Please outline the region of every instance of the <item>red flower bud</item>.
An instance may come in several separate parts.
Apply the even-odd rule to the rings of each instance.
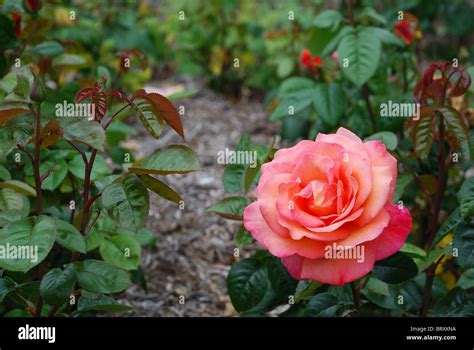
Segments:
[[[324,62],[322,60],[320,56],[318,56],[312,57],[311,54],[310,50],[305,50],[303,51],[302,51],[300,59],[302,64],[314,75],[317,76],[318,74],[317,68],[320,68],[324,66]]]
[[[401,38],[407,45],[409,45],[413,42],[414,33],[408,21],[402,20],[404,21],[399,21],[395,26],[394,28],[395,34]]]

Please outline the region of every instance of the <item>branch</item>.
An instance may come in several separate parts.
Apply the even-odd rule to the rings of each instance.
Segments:
[[[121,108],[104,122],[103,127],[104,130],[107,129],[107,128],[115,117],[120,113],[127,108],[127,107],[132,106],[132,101]]]
[[[85,165],[88,163],[87,157],[84,151],[83,151],[71,141],[70,141],[66,139],[64,140],[73,147],[77,152],[81,154],[83,161]]]
[[[360,296],[359,291],[355,283],[356,282],[351,282],[351,288],[354,304],[355,314],[356,316],[360,316]]]
[[[43,211],[42,200],[42,195],[41,190],[42,182],[40,172],[40,162],[41,140],[41,115],[39,106],[34,107],[34,122],[35,144],[35,150],[33,160],[33,168],[35,181],[36,199],[36,209],[37,215],[41,215]]]

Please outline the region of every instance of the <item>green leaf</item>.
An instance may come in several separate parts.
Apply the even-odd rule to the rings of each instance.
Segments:
[[[0,227],[4,227],[5,226],[9,223],[15,221],[21,220],[23,218],[23,214],[21,211],[13,209],[13,210],[4,211],[0,211]]]
[[[390,292],[389,285],[386,283],[371,275],[365,286],[366,289],[371,292],[390,297]]]
[[[469,304],[467,295],[465,291],[459,287],[455,287],[449,291],[446,295],[439,299],[435,306],[433,310],[433,317],[470,317],[474,316],[474,305],[471,301]]]
[[[310,79],[301,77],[292,77],[283,81],[280,86],[279,91],[279,96],[283,97],[288,96],[292,96],[297,95],[301,93],[301,91],[308,90],[313,90],[315,86],[314,81]]]
[[[343,18],[340,12],[335,10],[325,10],[317,15],[314,19],[313,23],[315,27],[322,28],[328,28],[334,30],[336,29]]]
[[[144,228],[140,228],[137,232],[135,238],[137,241],[141,246],[145,246],[154,247],[156,244],[156,239],[154,234],[151,230]]]
[[[107,187],[105,189],[102,194],[102,205],[107,209],[110,216],[113,219],[123,227],[133,230],[140,228],[144,223],[148,216],[149,208],[149,199],[148,192],[139,177],[132,174],[125,176],[122,183],[113,183]]]
[[[11,255],[4,258],[0,259],[0,267],[6,270],[26,272],[44,260],[54,244],[56,233],[56,229],[54,220],[46,216],[40,216],[36,218],[28,218],[10,223],[0,231],[0,247],[16,247],[19,254],[23,251],[19,259]]]
[[[415,124],[413,128],[412,135],[412,141],[415,147],[415,151],[419,157],[423,159],[427,157],[432,147],[433,141],[433,137],[432,126],[434,118],[433,117],[436,112],[436,110],[430,106],[423,106],[420,110],[420,118]]]
[[[82,264],[78,264],[77,269],[77,275],[80,286],[87,291],[95,293],[117,293],[126,289],[130,284],[130,275],[125,271],[102,261],[96,260],[85,260]]]
[[[199,163],[196,154],[191,149],[184,145],[170,145],[157,150],[145,158],[140,167],[136,168],[134,167],[129,169],[130,172],[141,174],[155,174],[164,175],[177,173],[182,174],[194,171],[199,170]]]
[[[458,249],[457,263],[464,269],[474,267],[474,223],[469,223],[461,222],[457,227],[454,233],[453,247]]]
[[[440,242],[448,233],[453,232],[458,225],[462,220],[460,209],[459,207],[455,209],[443,223],[439,229],[431,246],[433,247],[434,246]]]
[[[224,171],[223,179],[224,187],[225,191],[229,193],[242,192],[244,185],[244,180],[245,166],[242,164],[226,164]]]
[[[118,235],[113,237],[104,239],[100,246],[100,252],[103,259],[110,264],[125,270],[134,270],[138,268],[141,257],[141,245],[131,236]]]
[[[232,196],[223,199],[208,209],[209,212],[213,212],[225,218],[235,220],[242,220],[243,210],[244,212],[245,207],[251,203],[250,199],[242,196]]]
[[[404,47],[404,42],[398,37],[390,31],[389,30],[377,27],[366,27],[364,30],[376,37],[384,44],[395,45],[400,47]]]
[[[379,63],[381,52],[381,44],[379,39],[371,34],[370,31],[363,30],[358,33],[351,33],[343,37],[338,46],[339,62],[344,75],[356,85],[360,87],[372,77],[376,71]],[[345,59],[348,59],[348,65],[346,68]]]
[[[294,58],[285,56],[280,58],[276,61],[278,62],[277,69],[277,76],[280,78],[284,78],[291,74],[294,68]]]
[[[393,199],[392,200],[393,203],[397,203],[402,197],[407,186],[413,181],[413,177],[409,174],[405,174],[402,173],[397,177],[397,181]]]
[[[94,181],[109,174],[109,169],[105,160],[102,156],[98,154],[95,159],[91,174],[91,181]],[[71,160],[68,164],[68,169],[73,175],[79,179],[84,180],[85,176],[85,168],[83,160],[81,154],[76,154]],[[89,161],[90,159],[91,153],[87,151],[86,156]]]
[[[461,216],[467,219],[474,217],[474,177],[469,177],[471,178],[466,179],[462,185],[458,193],[458,198],[460,205],[459,209]]]
[[[129,306],[120,304],[112,298],[102,294],[99,298],[95,299],[88,298],[84,296],[82,296],[79,298],[77,307],[78,311],[95,311],[116,312],[120,312],[127,311],[133,309]]]
[[[76,54],[70,54],[64,53],[54,58],[52,62],[53,67],[64,66],[74,66],[78,67],[83,66],[87,64],[87,62],[84,57],[81,56]]]
[[[259,263],[256,259],[243,259],[232,266],[227,279],[228,292],[231,300],[236,310],[240,312],[249,310],[258,305],[264,298],[268,285],[267,275],[266,271]]]
[[[314,94],[314,90],[302,90],[300,95],[296,95],[292,93],[291,97],[286,97],[280,102],[278,106],[273,112],[270,117],[270,120],[273,121],[286,117],[295,117],[298,113],[302,111],[306,108],[312,104],[312,98]]]
[[[444,117],[444,119],[450,132],[456,139],[460,147],[462,155],[464,161],[470,161],[470,151],[468,139],[468,132],[469,130],[465,122],[463,117],[457,110],[452,107],[444,107],[439,109],[439,111]]]
[[[21,194],[18,193],[12,189],[8,188],[5,188],[0,190],[0,211],[6,211],[15,210],[19,211],[23,210],[25,205],[24,200]]]
[[[327,293],[322,293],[314,296],[310,298],[305,308],[302,317],[331,317],[336,316],[337,312],[342,306],[334,295]]]
[[[153,102],[143,96],[137,96],[134,101],[133,109],[136,115],[145,127],[150,134],[154,137],[158,139],[167,123],[159,116],[159,115]]]
[[[53,191],[56,189],[62,184],[67,175],[68,171],[68,166],[64,159],[52,161],[47,161],[41,164],[40,169],[40,174],[45,174],[48,170],[53,169],[47,177],[42,183],[41,189],[46,190]]]
[[[474,287],[474,267],[470,269],[466,270],[461,276],[457,282],[456,286],[466,290]]]
[[[63,129],[64,133],[64,138],[69,141],[74,142],[79,142],[89,146],[98,150],[102,152],[104,148],[105,138],[105,131],[99,123],[95,121],[91,121],[84,117],[66,117],[64,118],[60,118],[60,124]]]
[[[16,288],[15,287],[13,283],[9,280],[4,278],[0,278],[0,302],[3,302],[4,298],[12,291]]]
[[[334,127],[338,124],[346,109],[346,100],[343,89],[340,84],[333,82],[326,84],[318,84],[314,92],[313,99],[313,105],[320,118],[329,126]]]
[[[74,289],[74,286],[76,282],[76,272],[74,264],[69,264],[62,270],[59,268],[55,268],[49,271],[42,279],[40,285],[40,294],[47,303],[51,305],[61,305],[67,302]]]
[[[338,45],[342,38],[353,31],[355,29],[351,26],[344,26],[338,31],[336,35],[331,38],[324,47],[324,48],[321,53],[321,56],[325,57],[333,53],[336,49]],[[316,36],[315,40],[319,39]]]
[[[60,219],[56,219],[55,221],[57,233],[56,236],[56,242],[62,246],[70,250],[75,252],[86,253],[86,242],[84,238],[78,230],[72,225]]]
[[[27,100],[29,99],[30,91],[30,83],[28,77],[20,73],[17,73],[17,83],[13,91],[15,95],[23,100]]]
[[[0,184],[0,189],[9,188],[16,191],[16,192],[24,194],[30,196],[36,197],[36,192],[34,188],[33,188],[29,185],[21,181],[15,180],[9,180],[1,183]]]
[[[419,259],[425,259],[427,255],[426,251],[423,249],[413,244],[409,243],[405,243],[399,251],[409,256],[414,259],[416,258]]]
[[[11,180],[11,175],[7,168],[0,164],[0,179],[3,180]]]
[[[393,151],[397,148],[398,144],[398,139],[396,135],[392,132],[387,131],[383,131],[374,134],[364,139],[366,140],[363,141],[370,141],[377,140],[381,141],[385,145],[388,150]]]
[[[245,229],[243,225],[240,225],[235,237],[235,244],[238,246],[243,246],[251,244],[254,240],[251,234],[247,231]]]
[[[53,57],[62,54],[64,51],[64,49],[58,42],[54,41],[46,41],[37,45],[30,49],[31,52],[37,55],[42,56],[46,56]]]
[[[268,279],[270,283],[273,290],[274,290],[279,302],[283,303],[287,303],[290,295],[293,295],[298,284],[298,280],[295,279],[291,276],[278,258],[272,256],[266,260],[266,266],[268,273]]]
[[[179,194],[166,184],[151,176],[147,175],[141,175],[140,178],[148,189],[154,192],[163,198],[178,204],[182,201],[182,199]]]
[[[86,240],[86,248],[88,252],[95,249],[99,247],[105,236],[104,232],[98,230],[94,227],[90,232],[87,237]]]
[[[376,262],[374,267],[372,271],[374,275],[384,282],[391,284],[395,284],[400,283],[413,277],[417,275],[418,269],[416,265],[412,259],[408,256],[401,253],[397,253],[383,260]]]

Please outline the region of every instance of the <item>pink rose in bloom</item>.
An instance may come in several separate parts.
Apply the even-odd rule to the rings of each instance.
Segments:
[[[391,203],[395,188],[397,175],[397,162],[380,141],[371,141],[363,143],[359,137],[345,128],[339,128],[336,134],[319,134],[315,141],[305,140],[290,148],[278,150],[273,161],[262,165],[262,174],[257,189],[257,199],[244,210],[244,225],[257,241],[273,255],[279,257],[291,275],[298,280],[314,280],[333,285],[342,285],[360,278],[370,272],[376,261],[389,257],[400,249],[411,229],[411,217],[407,209]]]

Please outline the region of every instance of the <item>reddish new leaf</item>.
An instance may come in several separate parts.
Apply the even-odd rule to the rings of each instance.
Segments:
[[[172,128],[184,139],[184,132],[180,116],[176,109],[170,101],[165,97],[157,93],[146,93],[145,89],[140,89],[135,92],[132,97],[132,102],[135,98],[139,97],[143,98],[149,101],[153,104],[155,111],[158,117],[162,119]]]

